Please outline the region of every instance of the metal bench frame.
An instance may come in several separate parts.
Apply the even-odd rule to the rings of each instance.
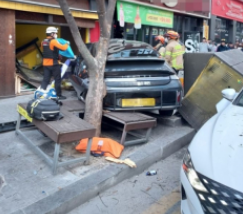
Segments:
[[[54,157],[52,158],[50,157],[45,153],[28,138],[21,128],[20,130],[21,118],[24,115],[19,114],[16,126],[16,135],[20,135],[24,140],[25,144],[26,143],[32,148],[34,152],[42,158],[43,158],[46,163],[51,166],[54,176],[57,172],[58,167],[66,166],[67,165],[76,163],[81,162],[85,162],[85,164],[89,164],[90,162],[90,151],[92,143],[92,139],[89,139],[87,146],[86,155],[86,157],[78,158],[61,162],[58,160],[60,151],[60,143],[55,143]],[[47,133],[43,133],[46,134],[48,137],[48,134]]]
[[[122,136],[120,142],[122,145],[127,146],[139,144],[148,142],[152,129],[156,124],[156,119],[151,117],[151,119],[149,120],[145,120],[133,122],[127,122],[121,119],[114,117],[108,113],[104,113],[102,117],[106,117],[119,123],[124,125],[123,129],[116,127],[115,128],[122,131]],[[142,137],[135,134],[130,131],[136,130],[139,130],[141,129],[145,129],[147,130],[145,136]],[[136,137],[139,137],[139,139],[127,141],[125,141],[126,137],[128,133]],[[125,114],[126,114],[126,112],[122,113]]]

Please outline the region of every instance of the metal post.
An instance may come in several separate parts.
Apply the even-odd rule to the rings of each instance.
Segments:
[[[127,39],[127,23],[125,23],[124,27],[123,30],[124,28],[123,35],[123,39]]]
[[[59,154],[60,148],[60,144],[56,143],[55,144],[55,148],[53,160],[53,174],[55,175],[57,171],[58,163]]]
[[[125,130],[125,126],[122,134],[121,143],[123,146],[125,142],[125,140],[127,133]]]
[[[185,29],[185,20],[186,20],[184,16],[183,16],[181,17],[180,17],[182,21],[182,41],[185,41],[184,34],[186,30]]]
[[[152,44],[152,27],[150,25],[149,30],[149,40],[148,42],[151,46]]]
[[[146,26],[143,25],[142,28],[142,41],[145,42],[145,36],[146,30]]]
[[[149,128],[146,133],[146,137],[145,137],[148,142],[152,129],[153,128]]]
[[[21,121],[21,117],[22,117],[20,113],[19,112],[18,120],[17,118],[16,130],[15,134],[18,135],[18,132],[16,131],[19,131]]]
[[[213,41],[215,40],[215,36],[216,22],[216,16],[212,15],[210,21],[210,29],[209,30],[210,34],[209,38]]]
[[[91,137],[88,141],[86,152],[86,159],[85,164],[90,164],[90,151],[92,143],[92,139]]]
[[[236,33],[237,21],[232,20],[232,25],[231,30],[229,35],[230,39],[231,42],[235,43],[236,35]]]
[[[133,36],[133,40],[135,40],[136,42],[137,38],[138,30],[135,28],[133,28],[134,33]]]

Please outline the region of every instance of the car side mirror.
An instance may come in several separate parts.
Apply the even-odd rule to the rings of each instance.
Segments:
[[[232,101],[235,97],[236,92],[235,89],[229,88],[222,90],[222,94],[223,98],[228,99],[226,100]]]

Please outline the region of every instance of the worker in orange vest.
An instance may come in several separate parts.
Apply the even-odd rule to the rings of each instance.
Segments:
[[[59,57],[59,50],[65,51],[68,47],[69,45],[69,41],[68,43],[63,45],[59,43],[56,39],[57,37],[58,29],[54,27],[47,27],[46,32],[47,38],[42,41],[41,45],[43,49],[43,61],[44,75],[43,80],[41,84],[41,89],[46,90],[46,88],[50,81],[52,75],[54,77],[55,81],[55,88],[58,99],[66,99],[66,97],[61,94],[61,72],[59,62],[58,63]]]

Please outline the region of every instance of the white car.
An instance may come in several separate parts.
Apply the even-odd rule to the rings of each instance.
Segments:
[[[181,178],[181,191],[182,195],[181,206],[181,214],[243,214],[243,89],[240,93],[236,93],[234,89],[226,89],[222,91],[223,98],[216,106],[217,110],[217,114],[213,116],[210,120],[205,123],[195,136],[188,148],[188,152],[185,154],[180,174]]]

